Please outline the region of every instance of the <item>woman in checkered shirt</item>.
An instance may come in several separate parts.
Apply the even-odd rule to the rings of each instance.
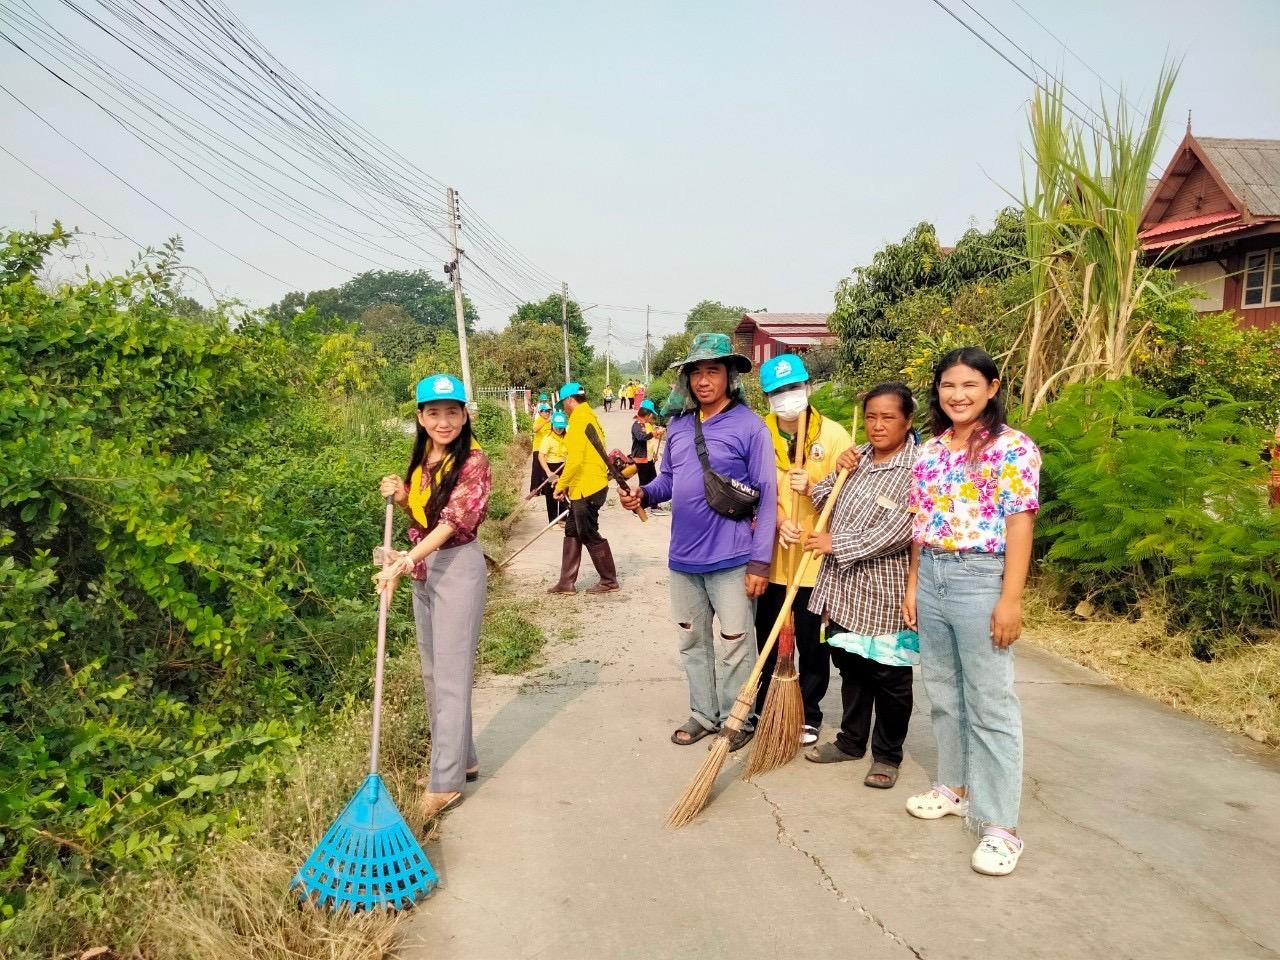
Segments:
[[[869,443],[849,448],[837,461],[837,468],[852,470],[832,513],[828,533],[809,535],[804,546],[824,557],[808,609],[822,616],[832,660],[842,675],[843,720],[834,741],[816,745],[805,752],[806,759],[822,764],[863,758],[870,740],[873,762],[863,784],[883,790],[895,786],[912,708],[912,665],[919,662],[918,635],[903,621],[901,608],[909,565],[912,516],[906,510],[916,452],[912,421],[916,403],[907,385],[888,382],[871,389],[863,399],[863,416]],[[835,473],[814,487],[810,497],[822,509],[836,479]]]

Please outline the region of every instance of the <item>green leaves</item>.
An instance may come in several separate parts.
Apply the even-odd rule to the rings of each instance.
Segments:
[[[1262,434],[1247,424],[1249,405],[1219,400],[1170,399],[1131,380],[1075,385],[1035,416],[1026,429],[1043,445],[1042,509],[1037,528],[1038,541],[1048,544],[1044,564],[1074,592],[1123,610],[1153,591],[1164,598],[1180,625],[1205,631],[1205,656],[1221,638],[1275,623],[1280,615],[1280,514],[1265,506],[1263,469],[1256,456]]]

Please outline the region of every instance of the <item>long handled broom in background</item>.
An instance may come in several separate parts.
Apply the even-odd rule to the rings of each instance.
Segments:
[[[777,641],[776,661],[743,774],[744,780],[777,768],[791,761],[800,748],[804,721],[804,703],[799,684],[795,652],[796,646],[792,601],[784,609],[786,617]],[[793,467],[804,469],[807,450],[808,408],[799,417],[795,456],[792,460]],[[803,549],[802,542],[788,547],[789,582],[795,580]],[[790,514],[793,522],[799,525],[801,493],[792,490]]]
[[[380,590],[372,719],[370,773],[290,883],[304,900],[337,911],[348,910],[353,913],[378,908],[409,909],[437,885],[439,877],[400,813],[378,771],[380,731],[387,621],[391,590]],[[383,541],[384,554],[392,548],[393,500],[387,497]]]
[[[811,551],[805,551],[801,563],[789,583],[783,607],[780,611],[748,678],[735,702],[731,712],[694,779],[668,813],[667,824],[672,827],[682,827],[691,822],[706,805],[715,782],[729,754],[730,738],[742,730],[753,705],[764,665],[780,633],[788,611],[799,589],[798,585],[815,556]],[[835,503],[848,477],[848,471],[841,470],[813,531],[819,533],[825,530]]]

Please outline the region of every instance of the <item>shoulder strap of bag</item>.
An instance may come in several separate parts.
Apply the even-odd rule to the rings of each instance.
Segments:
[[[608,456],[599,437],[594,424],[588,424],[585,430],[585,433],[592,446],[601,458],[607,469],[611,466]]]
[[[694,419],[695,448],[704,473],[712,472],[702,427],[702,419],[700,410],[694,410],[691,415]],[[728,412],[738,401],[732,398],[729,403],[720,414]]]

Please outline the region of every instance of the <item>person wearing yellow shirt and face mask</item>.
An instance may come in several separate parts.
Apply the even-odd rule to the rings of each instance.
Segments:
[[[766,639],[783,604],[792,570],[800,560],[802,534],[813,531],[818,514],[807,494],[834,469],[837,458],[852,444],[845,427],[822,415],[809,404],[810,377],[799,355],[783,354],[766,361],[760,368],[760,380],[771,410],[765,421],[773,441],[778,478],[777,538],[769,576],[769,585],[756,604],[755,622],[758,641]],[[821,701],[829,686],[831,661],[828,648],[821,642],[821,618],[807,609],[816,579],[818,564],[812,563],[792,604],[799,678],[805,713],[803,743],[815,744],[822,721]],[[777,656],[771,655],[764,670],[756,704],[757,713],[762,709]],[[805,439],[797,438],[802,413],[805,420]],[[804,450],[803,466],[796,467],[801,442]]]

